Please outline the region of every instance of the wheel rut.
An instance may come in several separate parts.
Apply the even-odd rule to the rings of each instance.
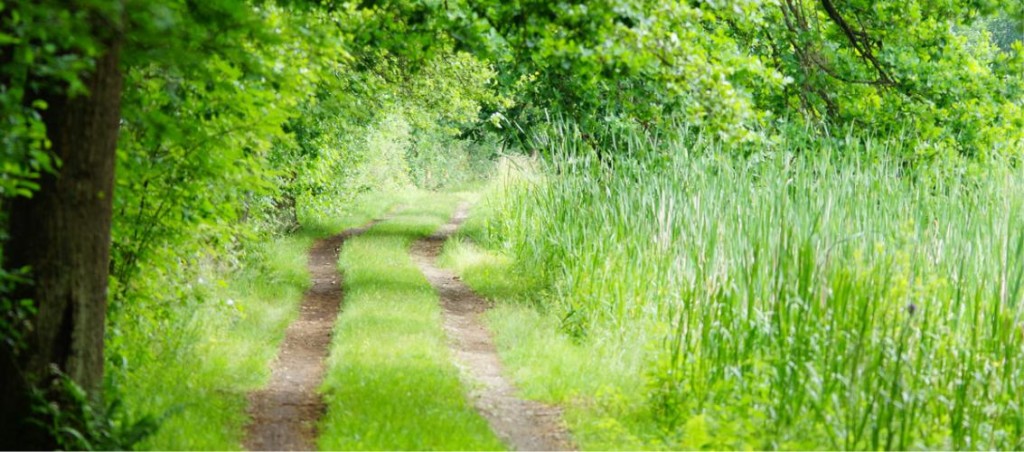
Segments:
[[[346,230],[339,234],[315,242],[309,252],[307,264],[313,283],[301,302],[299,318],[289,325],[277,356],[272,365],[270,381],[266,387],[248,395],[248,413],[252,421],[247,425],[243,446],[249,450],[316,450],[316,424],[326,411],[318,390],[325,372],[324,359],[328,353],[332,330],[339,312],[342,298],[342,279],[337,266],[340,248],[346,240],[366,231],[382,220],[378,219],[359,227]]]
[[[444,326],[455,361],[465,380],[471,382],[470,399],[477,410],[486,418],[495,434],[515,450],[571,450],[575,448],[563,423],[560,410],[556,407],[520,398],[514,385],[506,377],[491,334],[485,324],[482,316],[488,309],[489,303],[470,289],[451,272],[437,267],[436,262],[445,241],[468,216],[469,205],[464,203],[459,206],[451,221],[440,228],[431,236],[414,243],[410,254],[440,296]]]

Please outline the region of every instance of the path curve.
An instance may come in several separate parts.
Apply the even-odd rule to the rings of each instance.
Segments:
[[[326,410],[318,390],[325,372],[324,359],[328,353],[332,330],[339,312],[342,295],[342,281],[337,265],[340,248],[347,239],[365,232],[381,220],[373,220],[360,227],[348,229],[337,235],[316,241],[309,252],[307,265],[314,285],[305,293],[301,304],[299,318],[289,325],[277,357],[272,366],[270,381],[266,387],[249,394],[248,413],[251,417],[243,444],[247,450],[316,450],[316,425]]]
[[[515,387],[503,374],[502,366],[491,335],[481,315],[488,309],[488,302],[472,291],[451,272],[437,267],[436,262],[445,241],[467,217],[469,205],[463,202],[458,208],[451,221],[440,228],[431,236],[414,243],[411,252],[413,259],[440,295],[445,330],[457,365],[464,376],[473,383],[470,396],[475,407],[488,421],[493,431],[514,450],[570,450],[574,448],[557,407],[519,398]]]

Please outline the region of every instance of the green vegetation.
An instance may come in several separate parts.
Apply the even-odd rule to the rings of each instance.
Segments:
[[[644,383],[643,375],[645,336],[639,331],[619,337],[603,336],[581,344],[559,331],[559,319],[544,307],[549,298],[539,284],[531,284],[522,277],[533,274],[521,270],[507,255],[495,250],[484,249],[464,238],[448,242],[444,262],[459,274],[471,288],[498,303],[487,316],[508,375],[517,385],[524,397],[558,404],[565,409],[564,416],[577,444],[586,450],[631,449],[654,449],[667,447],[657,438],[645,438],[638,436],[659,430],[651,419],[643,417]],[[463,233],[469,237],[477,237],[476,232],[470,230]],[[697,449],[701,445],[683,444]],[[472,221],[476,223],[481,216],[474,216]]]
[[[341,317],[325,391],[333,404],[320,445],[333,448],[497,447],[485,424],[470,409],[441,345],[434,297],[402,256],[405,246],[443,220],[453,198],[434,194],[484,180],[499,156],[512,156],[462,235],[474,240],[449,244],[446,258],[478,291],[501,301],[489,317],[506,363],[526,395],[564,405],[576,438],[587,448],[1023,448],[1024,234],[1020,218],[1024,130],[1024,4],[1019,0],[751,0],[666,2],[658,0],[365,0],[0,0],[0,449],[238,448],[245,392],[258,386],[307,281],[302,250],[313,240],[376,215],[410,196],[409,211],[344,251],[354,301]]]
[[[270,364],[276,355],[286,327],[295,319],[301,295],[310,284],[307,269],[307,252],[314,239],[365,223],[394,205],[395,197],[366,197],[356,204],[348,215],[335,217],[333,224],[314,225],[293,236],[285,237],[257,248],[236,270],[227,272],[201,264],[190,282],[181,284],[182,302],[171,304],[135,304],[132,309],[119,310],[111,320],[117,326],[108,345],[111,361],[120,365],[111,372],[128,420],[154,415],[160,418],[159,429],[138,447],[157,450],[200,449],[236,450],[240,448],[246,416],[246,393],[264,385],[269,377]]]
[[[636,331],[616,337],[606,336],[582,343],[560,332],[559,320],[548,307],[552,299],[548,286],[540,280],[536,269],[524,269],[508,251],[509,242],[495,239],[501,234],[491,230],[501,213],[495,209],[507,202],[501,198],[514,192],[509,183],[518,184],[521,178],[537,175],[526,160],[506,161],[500,169],[499,175],[485,191],[486,196],[474,207],[468,220],[445,246],[439,263],[458,274],[473,290],[496,303],[486,316],[508,375],[524,397],[556,404],[564,408],[563,414],[576,444],[586,450],[635,450],[665,447],[660,441],[641,438],[634,435],[658,429],[652,422],[628,410],[644,399],[642,368],[646,354],[636,352],[645,345],[643,331]]]
[[[329,409],[321,425],[320,448],[330,450],[372,450],[389,449],[412,450],[494,450],[503,448],[484,420],[469,404],[446,345],[436,293],[409,257],[408,249],[413,241],[426,236],[448,221],[455,207],[456,197],[436,194],[424,194],[417,197],[394,218],[347,242],[340,258],[344,279],[345,301],[337,325],[324,388]]]
[[[494,140],[479,130],[471,139],[464,133],[479,127],[481,104],[503,104],[491,85],[494,72],[487,64],[443,41],[420,59],[415,84],[404,56],[343,44],[347,38],[336,21],[357,24],[360,11],[326,11],[313,5],[256,3],[232,0],[206,2],[102,0],[73,3],[21,1],[0,4],[0,114],[13,128],[4,127],[0,167],[0,252],[4,270],[0,272],[0,376],[3,380],[0,438],[19,438],[10,448],[128,448],[153,429],[132,429],[134,421],[160,420],[155,436],[142,446],[235,448],[244,421],[244,392],[259,385],[305,281],[295,273],[282,280],[275,267],[280,259],[267,245],[284,239],[294,251],[314,237],[335,231],[369,199],[418,186],[433,188],[472,180],[487,164]],[[101,405],[118,404],[95,423],[72,415],[105,398]],[[62,373],[91,395],[93,401],[63,395]],[[81,120],[89,107],[111,113],[103,124]],[[99,92],[91,85],[116,79],[118,92]],[[56,406],[57,413],[32,412],[39,405]],[[86,350],[89,360],[77,360],[71,349]],[[62,321],[67,311],[89,322]],[[34,387],[47,387],[49,392],[30,399]],[[62,178],[72,183],[57,184],[59,168],[70,168]],[[223,307],[228,298],[243,309]],[[84,213],[71,213],[83,205],[92,206]]]
[[[665,144],[667,152],[639,147],[635,156],[602,162],[594,158],[557,159],[528,178],[514,179],[492,195],[492,221],[475,229],[476,239],[505,257],[476,257],[463,246],[450,250],[469,284],[492,296],[533,300],[538,313],[512,302],[491,317],[504,355],[531,396],[577,405],[571,418],[585,447],[601,448],[617,444],[648,447],[899,449],[916,448],[1020,448],[1024,439],[1024,415],[1017,403],[1024,391],[1024,326],[1020,304],[1024,274],[1024,221],[1018,215],[1024,182],[1018,170],[993,169],[975,177],[929,178],[925,167],[910,176],[889,158],[894,152],[852,139],[843,150],[820,148],[814,157],[770,151],[747,158],[725,157],[707,141]],[[545,289],[524,294],[487,281],[503,267]],[[524,327],[536,322],[562,332],[561,336]],[[607,435],[623,436],[628,442],[606,443]],[[592,431],[601,424],[608,432]]]

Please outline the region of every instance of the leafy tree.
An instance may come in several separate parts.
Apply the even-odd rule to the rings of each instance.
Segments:
[[[7,230],[10,234],[3,247],[3,267],[29,270],[31,279],[18,279],[5,298],[34,301],[19,343],[6,343],[0,350],[3,407],[0,411],[1,437],[23,447],[55,447],[56,435],[32,420],[30,387],[65,387],[47,383],[65,376],[99,399],[104,366],[103,347],[107,308],[115,163],[121,163],[125,175],[118,183],[125,191],[117,199],[118,213],[135,219],[118,230],[113,269],[122,289],[139,262],[157,243],[153,237],[179,234],[205,215],[231,219],[231,202],[240,192],[267,187],[267,172],[258,165],[291,108],[297,103],[308,80],[283,61],[290,57],[277,30],[281,14],[229,0],[197,3],[186,1],[152,3],[110,0],[74,2],[16,2],[4,12],[3,58],[13,63],[3,67],[4,113],[18,127],[5,143],[12,162],[5,165]]]
[[[776,68],[794,82],[781,92],[767,92],[760,99],[762,107],[780,112],[797,111],[806,119],[912,141],[912,150],[925,157],[1017,155],[1024,140],[1020,120],[1024,115],[1022,99],[1024,81],[1019,70],[1022,63],[1020,51],[1000,52],[985,32],[971,32],[972,25],[1002,11],[1009,11],[1014,2],[848,2],[789,0],[769,7],[768,27],[752,31],[743,38],[752,45],[763,43]]]

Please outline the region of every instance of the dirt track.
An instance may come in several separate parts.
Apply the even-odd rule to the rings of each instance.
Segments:
[[[339,251],[344,241],[367,230],[380,220],[375,220],[363,226],[347,230],[338,235],[317,241],[309,252],[308,267],[313,283],[302,299],[300,317],[288,327],[277,358],[272,365],[272,374],[269,384],[263,389],[250,394],[248,414],[252,417],[245,436],[244,447],[249,450],[316,450],[316,425],[326,409],[317,391],[323,379],[325,358],[328,353],[332,329],[338,314],[342,297],[342,281],[337,266]]]
[[[512,448],[518,450],[566,450],[574,448],[557,408],[519,398],[515,387],[503,374],[502,366],[490,333],[483,322],[482,314],[488,309],[488,303],[472,291],[452,273],[435,265],[445,241],[467,217],[468,205],[462,204],[458,209],[451,221],[428,238],[418,241],[412,246],[412,257],[440,295],[445,329],[457,365],[471,388],[470,397],[474,406],[488,421],[493,431]]]

